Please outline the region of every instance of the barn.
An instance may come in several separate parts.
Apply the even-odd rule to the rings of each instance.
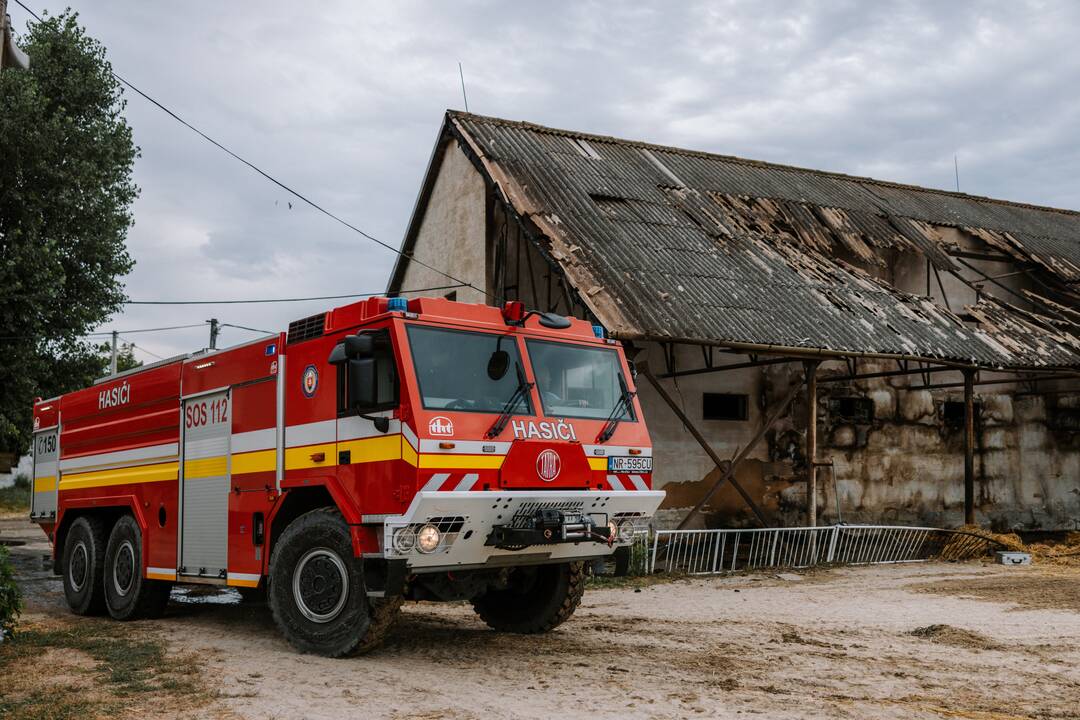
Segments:
[[[441,126],[387,290],[394,295],[431,287],[459,301],[495,304],[521,299],[528,307],[590,319],[624,344],[638,371],[637,387],[654,441],[655,485],[668,492],[659,523],[687,527],[788,526],[842,521],[951,526],[974,523],[999,529],[1056,530],[1077,528],[1080,521],[1080,213],[449,111]]]

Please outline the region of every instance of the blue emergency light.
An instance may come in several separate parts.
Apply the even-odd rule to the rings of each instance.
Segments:
[[[599,339],[604,339],[605,335],[605,328],[601,325],[593,325],[592,328],[594,335]]]
[[[401,297],[388,298],[387,310],[390,312],[407,312],[408,308],[408,299]]]

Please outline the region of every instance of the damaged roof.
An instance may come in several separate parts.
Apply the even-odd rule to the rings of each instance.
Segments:
[[[1011,368],[1080,366],[1075,300],[1080,289],[1080,217],[1078,213],[568,131],[450,111],[444,126],[492,183],[498,186],[514,211],[536,229],[545,254],[558,264],[584,303],[615,337],[852,354],[891,355]],[[882,278],[899,252],[919,252],[937,271],[959,273],[955,246],[937,228],[955,228],[982,241],[989,251],[1032,271],[1053,287],[1060,303],[1030,301],[1037,312],[1023,310],[985,295],[962,318],[924,296],[902,293]]]

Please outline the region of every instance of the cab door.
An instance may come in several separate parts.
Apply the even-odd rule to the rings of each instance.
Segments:
[[[230,484],[231,391],[225,390],[184,399],[183,406],[182,470],[180,474],[180,532],[179,575],[191,578],[227,578],[228,508]]]

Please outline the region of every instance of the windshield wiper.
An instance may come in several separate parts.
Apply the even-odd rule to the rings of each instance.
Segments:
[[[629,413],[631,406],[632,399],[636,396],[636,392],[630,392],[627,387],[623,377],[620,373],[618,376],[621,392],[619,399],[606,421],[604,426],[597,439],[598,443],[603,443],[610,439],[621,421],[624,412]]]
[[[514,393],[503,407],[497,419],[489,429],[484,437],[491,439],[496,437],[503,431],[509,420],[514,410],[523,397],[532,389],[534,383],[528,383],[521,367],[520,363],[515,362],[515,367],[518,379],[518,384]]]

